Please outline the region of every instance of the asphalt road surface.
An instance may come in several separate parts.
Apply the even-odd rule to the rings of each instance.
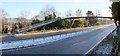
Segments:
[[[40,45],[30,47],[17,49],[10,50],[4,51],[1,53],[6,54],[84,54],[88,53],[91,49],[103,39],[104,39],[104,36],[108,35],[110,32],[111,31],[116,27],[113,25],[111,26],[110,26],[103,28],[95,30],[91,32],[87,33],[77,36],[61,40],[53,42]]]
[[[0,38],[0,42],[9,42],[13,41],[22,40],[34,38],[43,38],[44,37],[57,35],[62,34],[73,32],[79,31],[86,30],[87,29],[75,29],[74,30],[64,31],[55,32],[42,34],[35,34],[31,35],[33,34],[29,35],[18,36],[14,35],[10,36],[10,35]],[[89,29],[90,29],[98,27],[98,25],[90,28],[86,28]]]

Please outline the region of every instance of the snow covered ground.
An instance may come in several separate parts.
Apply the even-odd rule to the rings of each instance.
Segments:
[[[46,43],[51,42],[52,42],[64,39],[71,37],[80,35],[81,34],[87,33],[95,30],[99,28],[95,28],[93,29],[92,29],[80,31],[69,33],[63,34],[52,36],[40,38],[33,39],[21,40],[17,41],[5,42],[1,44],[2,48],[0,49],[11,49],[16,48],[25,47],[33,45],[37,45]]]
[[[68,38],[80,35],[86,33],[96,30],[102,28],[106,27],[104,26],[100,27],[102,26],[99,27],[90,29],[74,32],[68,33],[58,35],[45,37],[41,38],[29,39],[25,40],[21,40],[8,42],[2,42],[4,43],[0,44],[1,46],[0,50],[7,49],[11,49],[24,47],[28,47],[29,46],[42,44],[56,41]],[[106,26],[108,26],[107,24]]]
[[[112,45],[110,44],[105,44],[107,45],[100,46],[96,49],[99,49],[95,51],[97,52],[95,53],[100,54],[110,54],[112,49]]]

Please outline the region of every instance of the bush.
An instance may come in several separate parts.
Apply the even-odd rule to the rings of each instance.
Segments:
[[[73,26],[74,27],[80,27],[84,26],[84,20],[75,20]]]
[[[31,21],[33,22],[31,24],[41,23],[43,21],[37,20],[39,19],[35,19]]]
[[[98,19],[94,18],[89,18],[89,25],[93,26],[97,24],[96,23],[98,22]]]
[[[57,17],[58,21],[59,20],[63,19],[61,17]]]
[[[2,30],[3,33],[8,33],[8,29],[6,25]]]
[[[53,17],[51,13],[50,15],[46,16],[45,17],[45,21],[53,19],[55,19],[54,16]]]
[[[49,17],[47,16],[45,16],[45,21],[49,20]]]
[[[89,22],[85,20],[84,21],[84,27],[88,27],[89,26]]]

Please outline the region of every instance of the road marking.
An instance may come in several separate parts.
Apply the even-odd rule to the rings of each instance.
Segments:
[[[105,35],[107,36],[105,36],[96,44],[90,49],[84,54],[87,54],[93,49],[101,42],[110,34]],[[110,31],[110,33],[116,28],[114,26],[113,30]],[[105,32],[105,31],[104,30],[104,32]],[[102,34],[102,33],[101,32],[101,34]]]
[[[62,36],[59,35],[55,35],[59,37],[56,38],[57,37],[52,37],[56,39],[52,39],[56,41],[59,40],[63,39],[63,38],[59,38]],[[48,40],[45,39],[46,40],[41,42],[38,44],[42,44],[50,42],[54,42],[55,41],[51,41],[45,42]],[[72,32],[70,37],[71,37],[75,36],[76,32]],[[86,33],[88,31],[86,30],[84,31],[82,31],[82,33]],[[29,45],[34,45],[31,41]],[[25,42],[23,42],[21,43],[25,44],[27,43]],[[43,39],[44,38],[37,38],[39,39]],[[100,28],[97,28],[94,30],[98,29]],[[13,47],[11,48],[15,48],[17,47]],[[22,44],[21,48],[23,46]],[[28,47],[26,45],[24,46]],[[67,38],[64,38],[64,40],[65,39]],[[27,40],[22,40],[25,41]],[[11,44],[13,43],[8,43]],[[63,33],[62,35],[64,35]],[[29,38],[28,40],[30,40]],[[79,33],[79,35],[80,35],[80,34]],[[9,49],[9,48],[8,47],[8,49]]]

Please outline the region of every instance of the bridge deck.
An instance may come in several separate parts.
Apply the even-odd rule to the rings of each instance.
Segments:
[[[112,19],[112,17],[69,17],[64,19],[71,19],[82,18],[108,18]]]

